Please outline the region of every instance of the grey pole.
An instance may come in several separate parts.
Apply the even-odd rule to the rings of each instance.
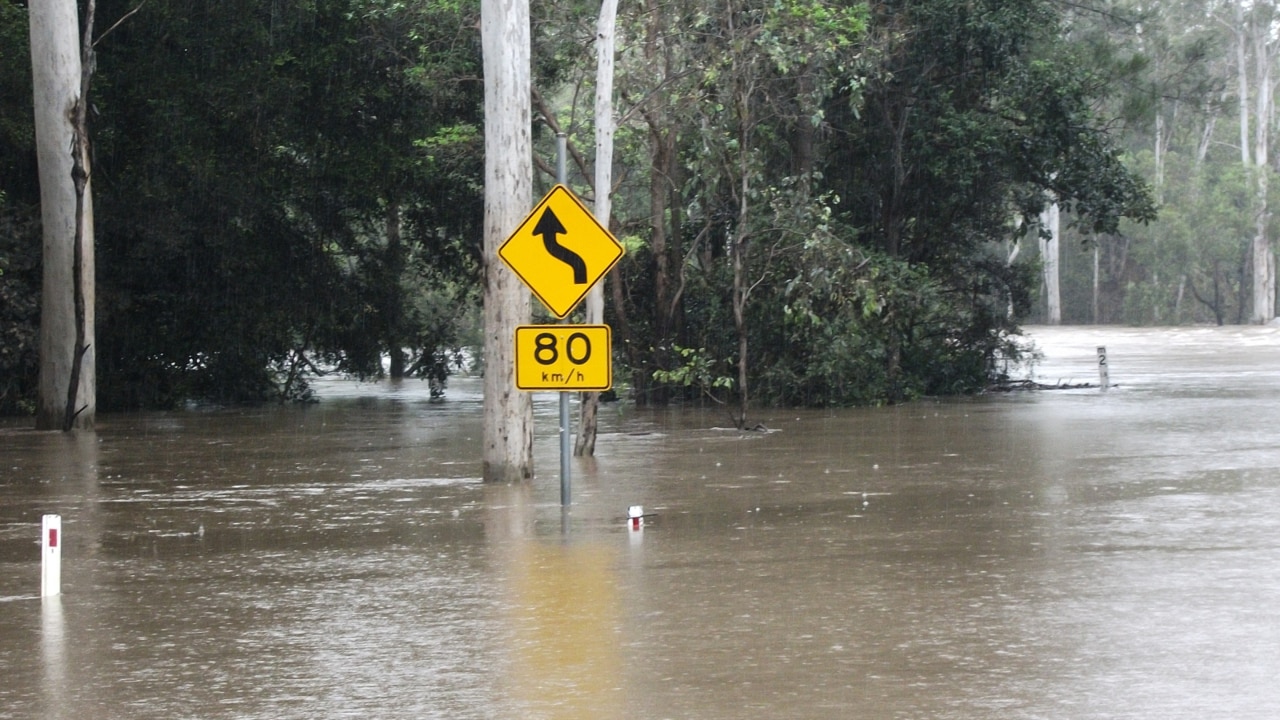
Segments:
[[[570,433],[569,412],[569,393],[565,391],[559,391],[559,398],[560,466],[560,492],[561,506],[567,508],[571,503]],[[567,137],[565,133],[559,132],[556,137],[557,154],[556,159],[556,176],[558,184],[565,184],[567,175],[566,166],[567,144]]]

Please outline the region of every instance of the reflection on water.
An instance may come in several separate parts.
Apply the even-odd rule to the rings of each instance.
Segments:
[[[510,592],[511,667],[514,691],[522,707],[521,717],[579,718],[589,720],[620,714],[626,703],[621,691],[621,656],[617,618],[617,594],[613,577],[612,548],[606,545],[581,545],[532,541],[523,544],[512,554]]]
[[[57,595],[43,598],[41,605],[41,660],[43,668],[42,695],[44,714],[48,717],[60,717],[59,708],[62,700],[68,693],[67,681],[66,640],[61,597]]]
[[[732,716],[794,718],[1271,718],[1280,700],[1280,469],[1280,332],[1271,328],[1043,328],[1032,333],[1045,356],[1033,371],[1040,382],[1097,382],[1096,347],[1107,346],[1113,388],[1004,395],[873,409],[763,412],[769,433],[737,433],[713,412],[606,410],[596,459],[574,463],[574,508],[559,511],[555,396],[536,396],[538,477],[530,487],[487,487],[479,482],[479,382],[459,378],[443,402],[432,402],[425,386],[326,382],[315,407],[101,416],[97,432],[68,435],[0,429],[0,718],[110,717],[717,718]],[[39,600],[39,517],[48,511],[64,515],[63,594],[53,603]],[[624,526],[630,504],[655,514],[638,533]]]

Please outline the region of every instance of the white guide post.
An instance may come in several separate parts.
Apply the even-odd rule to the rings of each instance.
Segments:
[[[60,595],[61,551],[62,542],[61,521],[61,515],[43,515],[41,544],[42,556],[41,597]]]

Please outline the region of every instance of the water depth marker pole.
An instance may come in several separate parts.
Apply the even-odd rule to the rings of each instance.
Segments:
[[[42,537],[41,541],[42,555],[41,596],[46,597],[60,595],[61,549],[61,516],[53,514],[45,514],[42,520]]]
[[[1109,384],[1109,374],[1107,360],[1106,350],[1105,346],[1098,346],[1097,351],[1100,381],[1100,387],[1102,391],[1107,391]]]
[[[570,459],[569,392],[561,390],[559,394],[560,469],[560,501],[562,507],[567,508],[571,503],[571,476]],[[567,176],[566,166],[567,144],[567,136],[563,131],[556,134],[556,175],[558,184],[565,185]],[[567,316],[562,323],[569,323]]]

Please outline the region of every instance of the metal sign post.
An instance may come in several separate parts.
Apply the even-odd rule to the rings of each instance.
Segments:
[[[568,507],[571,503],[570,431],[569,396],[568,392],[561,390],[559,394],[560,469],[560,499],[562,507]],[[566,164],[567,146],[567,137],[565,133],[559,132],[556,139],[557,155],[556,164],[557,184],[563,187],[567,178]]]
[[[567,136],[557,133],[556,184],[498,249],[499,257],[562,324],[518,326],[514,337],[516,386],[521,390],[559,390],[559,413],[561,488],[561,505],[566,507],[571,503],[569,391],[607,391],[612,383],[611,331],[607,325],[568,325],[568,316],[595,284],[609,272],[626,251],[566,186]]]

